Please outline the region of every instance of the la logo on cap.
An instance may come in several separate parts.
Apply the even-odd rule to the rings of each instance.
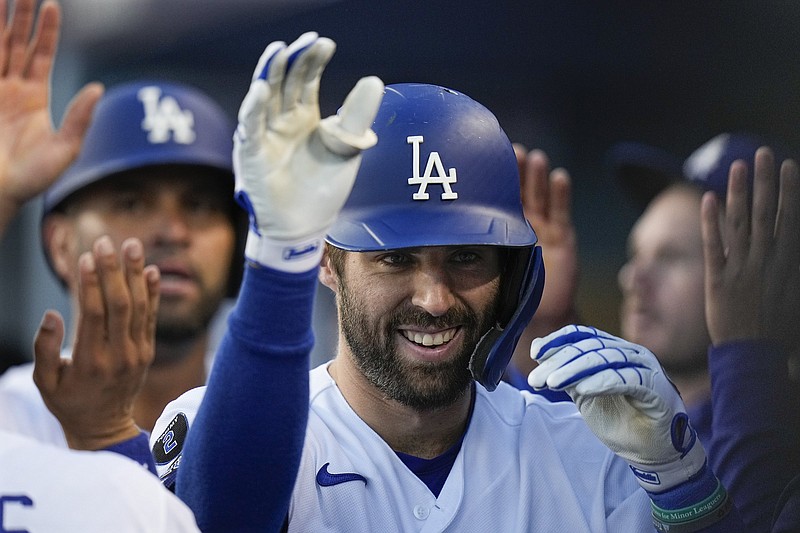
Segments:
[[[171,96],[163,96],[160,88],[156,86],[148,86],[139,90],[137,96],[143,105],[145,117],[142,122],[142,129],[148,133],[147,139],[152,144],[162,144],[167,142],[172,138],[177,144],[192,144],[196,138],[196,134],[194,130],[194,119],[192,111],[182,109],[175,98]]]
[[[439,153],[435,151],[430,152],[425,167],[424,173],[420,176],[420,145],[424,140],[422,135],[417,136],[407,136],[407,143],[412,145],[413,155],[412,170],[413,176],[407,180],[409,185],[419,185],[419,189],[411,196],[415,200],[429,200],[429,195],[427,191],[427,186],[431,184],[438,184],[442,185],[443,191],[441,195],[441,200],[454,200],[458,198],[458,194],[452,190],[451,185],[457,183],[456,168],[451,168],[446,173]],[[437,175],[432,175],[433,169],[435,168]]]

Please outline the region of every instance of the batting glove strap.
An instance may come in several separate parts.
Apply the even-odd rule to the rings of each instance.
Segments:
[[[682,458],[670,463],[653,465],[640,464],[628,459],[627,461],[637,480],[642,487],[649,492],[660,492],[678,485],[697,475],[706,462],[706,455],[704,449],[697,440]]]
[[[280,271],[290,273],[298,273],[307,272],[317,267],[320,263],[324,248],[324,234],[292,240],[277,240],[262,234],[258,235],[252,228],[248,234],[245,249],[245,255],[248,261]]]

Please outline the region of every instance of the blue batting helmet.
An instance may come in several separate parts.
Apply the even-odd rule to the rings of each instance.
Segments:
[[[470,368],[475,379],[489,390],[493,390],[500,380],[523,330],[532,317],[540,301],[544,278],[544,269],[536,235],[524,215],[521,204],[519,173],[512,145],[493,114],[483,106],[462,93],[442,87],[423,84],[387,85],[373,128],[379,139],[377,145],[365,151],[353,190],[327,237],[329,244],[348,251],[372,251],[423,246],[462,245],[493,245],[508,248],[508,258],[504,273],[500,314],[496,326],[482,337],[472,357]]]
[[[70,196],[87,186],[131,170],[163,165],[182,165],[208,168],[219,171],[220,179],[230,181],[232,210],[240,250],[244,232],[237,217],[240,213],[233,200],[232,135],[235,127],[222,108],[208,96],[196,89],[179,83],[159,81],[137,81],[119,85],[108,90],[97,105],[80,153],[73,163],[44,195],[43,206],[43,217],[60,208]],[[231,295],[235,293],[241,273],[237,271],[231,274]]]

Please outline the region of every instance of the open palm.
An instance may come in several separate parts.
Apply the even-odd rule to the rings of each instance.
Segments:
[[[102,94],[102,85],[92,83],[83,88],[69,105],[61,128],[57,131],[53,128],[49,106],[49,78],[57,46],[60,23],[60,13],[57,3],[48,0],[42,5],[34,33],[35,0],[17,0],[11,19],[7,24],[7,0],[0,0],[0,135],[0,222],[5,222],[26,201],[45,190],[53,182],[77,155],[95,104]]]

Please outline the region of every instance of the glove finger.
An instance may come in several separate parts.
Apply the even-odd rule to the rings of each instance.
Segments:
[[[283,82],[281,112],[290,112],[298,106],[303,89],[304,84],[312,62],[320,53],[320,49],[324,50],[330,46],[331,41],[327,39],[320,44],[320,40],[316,32],[306,32],[292,43],[280,54],[286,57],[285,78]]]
[[[375,76],[371,76],[360,79],[345,99],[339,114],[341,118],[340,127],[346,132],[360,136],[370,129],[380,106],[384,92],[383,82]]]
[[[581,351],[572,346],[566,346],[559,349],[550,349],[545,359],[540,359],[538,364],[528,376],[528,382],[530,386],[537,390],[547,388],[547,383],[550,375],[557,370],[563,365],[583,355]]]
[[[269,98],[265,103],[265,110],[266,126],[269,127],[281,119],[281,114],[284,107],[284,90],[285,80],[289,66],[290,51],[288,47],[279,48],[265,67],[266,79],[269,89]]]
[[[256,79],[251,83],[250,87],[241,104],[238,115],[238,125],[234,137],[237,151],[251,147],[258,148],[265,131],[267,118],[266,114],[268,109],[267,102],[270,98],[271,92],[267,83],[260,79]]]
[[[327,118],[320,122],[320,137],[324,145],[331,151],[344,157],[348,157],[377,144],[377,137],[371,129],[372,124],[380,106],[384,92],[383,82],[377,77],[371,76],[360,79],[346,98],[338,114]]]
[[[587,356],[563,366],[550,373],[547,382],[548,387],[557,390],[562,390],[572,387],[580,394],[608,394],[642,386],[646,380],[644,374],[650,370],[639,362],[627,360],[620,360],[615,357],[619,353],[611,354],[607,353],[593,352]],[[594,390],[592,386],[599,387]]]
[[[300,73],[298,73],[298,103],[305,106],[314,107],[318,107],[320,83],[323,71],[336,51],[336,43],[329,38],[319,37],[304,55],[305,63],[305,71],[303,80],[299,78]]]
[[[268,72],[272,64],[272,60],[278,52],[286,47],[286,43],[282,41],[275,41],[268,45],[260,57],[254,70],[251,81],[255,81],[256,79],[267,80],[268,76]]]
[[[604,347],[593,336],[582,341],[583,347],[576,344],[568,344],[547,349],[547,354],[545,358],[540,359],[538,364],[529,377],[529,383],[536,388],[540,388],[549,387],[550,375],[565,366],[570,365],[578,361],[577,365],[585,365],[592,366],[600,363],[588,361],[591,358],[597,359],[597,356],[591,355],[593,350]],[[566,335],[570,335],[581,332],[571,332]]]
[[[591,339],[581,343],[564,347],[558,352],[538,365],[531,374],[537,386],[545,386],[554,390],[562,390],[572,386],[584,379],[599,373],[606,372],[612,373],[626,372],[630,369],[649,368],[627,350],[617,347],[605,348],[598,339]]]
[[[258,105],[253,111],[259,113],[260,117],[258,126],[258,130],[247,132],[253,135],[256,131],[260,133],[265,131],[267,123],[270,117],[275,117],[281,107],[281,88],[285,74],[286,64],[286,58],[285,54],[286,44],[281,41],[276,41],[267,46],[260,58],[251,83],[251,92],[254,87],[264,87],[268,90],[257,89],[260,93],[258,98],[249,103]],[[248,102],[246,97],[242,104],[243,109]]]
[[[535,339],[532,342],[530,352],[531,358],[537,361],[544,361],[564,346],[573,344],[588,339],[597,338],[621,340],[595,328],[578,325],[568,325],[544,337]]]

